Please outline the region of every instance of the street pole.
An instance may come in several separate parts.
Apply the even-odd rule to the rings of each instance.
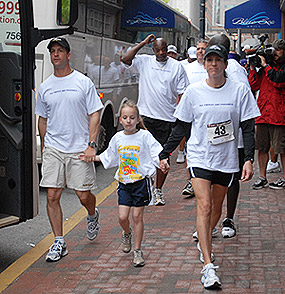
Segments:
[[[201,39],[205,39],[205,0],[200,0],[200,37]]]

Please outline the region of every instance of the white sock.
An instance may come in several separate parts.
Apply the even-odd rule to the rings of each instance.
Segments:
[[[64,243],[64,239],[63,236],[56,236],[55,239],[55,241],[59,241],[62,245]]]

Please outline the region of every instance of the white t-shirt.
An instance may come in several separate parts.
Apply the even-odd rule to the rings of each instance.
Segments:
[[[207,78],[208,76],[208,74],[205,68],[203,62],[202,64],[198,62],[198,60],[193,61],[195,62],[190,63],[184,67],[190,84],[197,82],[199,82]]]
[[[226,69],[227,76],[234,81],[238,81],[243,83],[249,87],[250,88],[249,82],[248,80],[247,73],[244,67],[241,66],[236,60],[232,59],[228,59],[228,65]],[[238,148],[243,148],[244,146],[243,144],[242,131],[240,127],[239,131],[239,135]]]
[[[149,55],[144,54],[140,55],[136,55],[132,61],[132,65],[130,66],[139,72],[139,94],[138,105],[140,112],[140,114],[151,118],[172,122],[176,121],[173,115],[176,108],[176,99],[178,94],[183,94],[188,84],[187,76],[183,66],[180,62],[172,58],[168,58],[165,63],[158,62],[155,55]]]
[[[155,139],[149,131],[140,129],[136,134],[125,135],[123,130],[115,134],[110,141],[107,149],[101,154],[99,156],[104,168],[119,167],[115,175],[115,179],[125,184],[135,182],[149,176],[155,175],[156,167],[159,167],[159,154],[163,149],[159,142]]]
[[[90,79],[74,69],[73,72],[67,76],[63,77],[57,77],[53,74],[43,82],[39,88],[35,113],[40,116],[47,119],[47,128],[44,140],[45,146],[49,146],[66,153],[82,152],[87,148],[89,140],[89,115],[103,108],[103,105],[98,96],[94,85]]]
[[[183,121],[188,122],[192,122],[191,135],[187,143],[187,161],[188,167],[196,167],[230,173],[239,171],[237,146],[238,142],[238,131],[240,122],[259,116],[260,114],[257,104],[249,88],[243,84],[227,79],[225,85],[220,88],[213,88],[208,85],[205,80],[193,84],[188,87],[176,109],[174,116]],[[226,122],[232,126],[232,135],[229,140],[219,144],[210,143],[210,138],[213,139],[210,130],[215,130],[217,126],[226,126]],[[223,131],[220,127],[216,130],[223,135]]]
[[[228,65],[226,69],[226,72],[229,78],[233,80],[241,82],[245,84],[250,88],[250,87],[247,75],[246,69],[239,64],[235,59],[228,59]]]

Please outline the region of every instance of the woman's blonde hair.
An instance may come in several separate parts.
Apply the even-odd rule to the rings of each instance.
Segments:
[[[126,107],[130,107],[134,109],[135,109],[136,113],[137,113],[138,121],[137,125],[136,126],[138,130],[141,129],[146,129],[146,128],[143,123],[143,121],[139,113],[139,109],[135,102],[131,100],[126,100],[121,107],[120,112],[120,118],[122,114],[122,109],[124,109]]]

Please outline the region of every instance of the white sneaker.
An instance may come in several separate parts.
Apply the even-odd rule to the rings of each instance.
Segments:
[[[197,242],[198,240],[198,234],[196,230],[195,230],[192,236],[194,240],[195,239]],[[212,232],[212,237],[216,236],[218,233],[218,229],[215,227]]]
[[[177,158],[176,163],[184,163],[185,161],[185,155],[184,151],[180,151],[179,149]]]
[[[212,263],[208,263],[210,264],[205,265],[202,270],[201,273],[203,275],[201,279],[202,285],[203,283],[204,288],[208,289],[212,288],[216,288],[221,286],[221,283],[219,278],[216,274],[215,269],[219,268]]]
[[[96,215],[95,219],[89,219],[87,216],[87,222],[88,220],[87,227],[87,236],[89,240],[94,240],[97,236],[99,232],[100,228],[99,222],[99,211],[96,207],[95,209]]]
[[[276,173],[281,172],[281,168],[279,163],[278,161],[276,162],[275,163],[270,160],[269,159],[269,163],[268,161],[266,172],[269,173]]]
[[[46,261],[49,262],[54,262],[58,261],[63,257],[67,255],[68,253],[67,247],[65,241],[64,243],[58,242],[60,241],[55,241],[54,244],[52,244],[47,255],[46,256]]]
[[[155,188],[153,194],[154,192],[154,203],[156,206],[161,205],[165,205],[165,201],[161,190],[160,188]]]
[[[204,262],[204,258],[200,245],[199,241],[197,244],[197,248],[199,252],[200,256],[199,255],[199,259],[203,264]],[[211,253],[211,262],[214,262],[215,261],[215,257],[213,253]]]

